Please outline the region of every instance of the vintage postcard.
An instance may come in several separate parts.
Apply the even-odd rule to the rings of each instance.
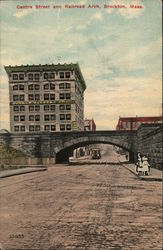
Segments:
[[[162,167],[163,163],[162,140],[162,74],[161,66],[162,44],[162,0],[0,0],[0,250],[7,250],[162,250]]]

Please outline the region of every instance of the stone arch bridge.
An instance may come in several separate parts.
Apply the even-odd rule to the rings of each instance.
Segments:
[[[53,132],[47,133],[49,132],[33,133],[6,133],[0,134],[0,142],[5,144],[10,147],[20,150],[25,153],[26,156],[33,162],[46,164],[51,163],[59,163],[68,161],[69,156],[71,156],[74,149],[91,144],[101,143],[114,145],[122,148],[128,151],[130,155],[130,160],[133,161],[137,152],[137,131],[116,131],[112,130],[110,131],[86,131],[80,132],[82,131],[76,132]]]

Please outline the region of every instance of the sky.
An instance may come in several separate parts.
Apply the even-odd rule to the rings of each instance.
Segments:
[[[0,27],[1,25],[0,37],[0,129],[4,128],[9,130],[9,102],[8,79],[3,65],[41,64],[74,63],[78,62],[87,86],[85,93],[84,114],[86,119],[92,118],[96,121],[97,130],[104,130],[115,129],[119,116],[123,117],[132,116],[156,116],[161,115],[162,90],[161,75],[161,38],[161,0],[72,0],[20,1],[14,0],[6,1],[0,0]],[[64,8],[64,4],[85,4],[85,9],[68,9]],[[103,8],[104,4],[111,5],[121,5],[125,4],[127,8]],[[51,9],[36,9],[34,5],[50,5]],[[141,5],[142,9],[137,9],[129,8],[130,4]],[[17,9],[23,5],[32,5],[33,9]],[[97,4],[102,8],[88,8],[88,5],[95,5]],[[53,5],[62,5],[62,9],[54,9]]]

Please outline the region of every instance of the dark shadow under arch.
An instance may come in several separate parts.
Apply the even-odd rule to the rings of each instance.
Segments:
[[[56,154],[56,164],[64,163],[68,163],[69,161],[69,156],[70,158],[73,154],[73,150],[78,149],[76,148],[82,147],[93,144],[106,144],[116,146],[125,150],[128,152],[129,152],[129,157],[131,162],[134,162],[135,154],[134,152],[125,147],[121,146],[121,145],[110,142],[100,141],[85,141],[83,142],[77,143],[73,145],[66,147],[62,149],[57,153]]]

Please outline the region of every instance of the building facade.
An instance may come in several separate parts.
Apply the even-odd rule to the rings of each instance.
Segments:
[[[93,119],[85,119],[84,122],[84,130],[87,131],[96,131],[96,125]]]
[[[36,132],[47,131],[51,132],[66,131],[80,131],[84,130],[84,92],[86,88],[85,82],[78,64],[59,64],[53,65],[39,65],[5,66],[6,71],[9,79],[9,88],[10,110],[10,132]]]
[[[118,123],[116,127],[116,130],[137,130],[138,127],[142,124],[157,124],[162,123],[162,118],[163,120],[162,116],[150,117],[141,117],[135,116],[137,117],[120,117]]]

